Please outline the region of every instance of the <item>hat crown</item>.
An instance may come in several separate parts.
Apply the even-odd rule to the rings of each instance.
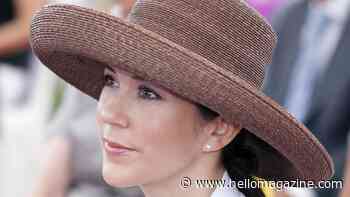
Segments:
[[[273,49],[276,43],[276,36],[271,27],[255,10],[247,5],[244,1],[238,0],[139,0],[135,4],[128,17],[128,20],[160,35],[200,55],[210,61],[236,75],[247,82],[252,86],[259,89],[263,84],[265,65],[271,63]]]

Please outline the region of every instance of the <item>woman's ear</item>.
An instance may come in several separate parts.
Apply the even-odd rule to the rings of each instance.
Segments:
[[[204,143],[203,150],[205,152],[219,151],[229,143],[237,136],[241,129],[241,124],[237,122],[233,123],[229,123],[225,122],[221,116],[220,116],[211,121],[206,129],[208,136],[207,141]]]

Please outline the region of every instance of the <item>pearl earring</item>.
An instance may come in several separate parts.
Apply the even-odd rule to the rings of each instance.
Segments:
[[[206,147],[208,150],[211,149],[211,145],[207,144]]]

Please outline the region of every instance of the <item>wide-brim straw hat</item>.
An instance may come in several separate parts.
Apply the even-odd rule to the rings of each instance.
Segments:
[[[271,27],[260,14],[241,0],[141,0],[136,2],[129,16],[124,19],[91,9],[67,4],[56,4],[45,6],[35,14],[31,27],[31,44],[34,52],[45,65],[59,76],[85,93],[98,100],[104,83],[104,70],[107,66],[120,68],[159,85],[188,100],[204,105],[220,114],[228,122],[239,121],[244,128],[270,145],[271,149],[258,156],[259,168],[256,175],[267,180],[289,180],[294,179],[316,181],[328,179],[334,174],[333,162],[325,149],[304,125],[300,123],[284,109],[261,91],[266,67],[271,62],[273,50],[276,44],[276,36]]]

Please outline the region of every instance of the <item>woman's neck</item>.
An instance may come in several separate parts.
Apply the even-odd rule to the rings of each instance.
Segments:
[[[170,176],[158,181],[142,185],[141,187],[146,197],[165,197],[163,196],[172,197],[179,197],[177,196],[186,197],[210,197],[215,188],[197,188],[195,180],[197,179],[204,180],[214,180],[221,179],[225,170],[221,163],[219,156],[220,156],[219,152],[214,152],[209,155],[205,155],[201,158],[198,159],[185,168],[179,171],[175,174],[170,175]],[[185,184],[189,183],[188,178],[186,181],[184,177],[189,177],[191,180],[191,186],[185,188],[181,184],[181,180]]]

